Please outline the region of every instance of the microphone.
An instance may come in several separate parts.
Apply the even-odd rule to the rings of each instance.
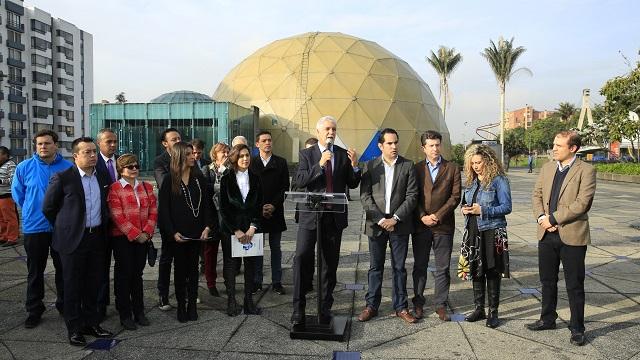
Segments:
[[[326,147],[325,151],[328,151],[331,146],[332,144],[333,146],[334,139],[332,138],[327,138],[326,141]]]

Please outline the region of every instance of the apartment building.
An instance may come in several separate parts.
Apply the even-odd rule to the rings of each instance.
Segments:
[[[25,7],[22,0],[0,0],[0,144],[8,147],[17,161],[30,157],[33,151],[32,140],[35,133],[42,129],[50,129],[56,131],[59,135],[61,153],[66,157],[71,157],[71,142],[77,137],[88,134],[89,124],[89,105],[93,98],[93,46],[92,35],[65,21],[35,7]]]
[[[545,119],[553,115],[553,111],[544,110],[540,111],[535,110],[532,106],[527,104],[525,107],[511,111],[505,112],[505,129],[512,129],[520,127],[527,128],[531,127],[533,123],[537,120]]]

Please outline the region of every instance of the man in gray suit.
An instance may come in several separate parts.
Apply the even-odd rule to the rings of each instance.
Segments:
[[[369,238],[370,266],[368,273],[368,291],[366,295],[366,307],[358,317],[358,321],[367,321],[377,315],[381,299],[381,291],[387,243],[391,249],[391,260],[393,275],[392,301],[396,315],[408,323],[415,323],[416,319],[408,310],[407,291],[406,287],[407,273],[405,267],[409,236],[413,230],[413,212],[417,202],[418,190],[413,162],[397,155],[398,133],[393,129],[387,128],[381,131],[378,142],[382,155],[366,164],[361,183],[361,199],[366,215],[365,233]]]

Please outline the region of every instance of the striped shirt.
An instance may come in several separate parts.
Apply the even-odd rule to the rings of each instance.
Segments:
[[[11,194],[11,185],[14,175],[16,169],[16,165],[13,160],[9,159],[4,163],[0,166],[0,195],[4,195]]]

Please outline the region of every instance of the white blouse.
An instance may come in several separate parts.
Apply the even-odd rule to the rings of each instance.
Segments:
[[[243,172],[241,171],[237,171],[236,174],[237,183],[241,193],[243,199],[243,203],[245,201],[248,194],[250,188],[249,181],[249,177],[248,170],[247,170]]]

